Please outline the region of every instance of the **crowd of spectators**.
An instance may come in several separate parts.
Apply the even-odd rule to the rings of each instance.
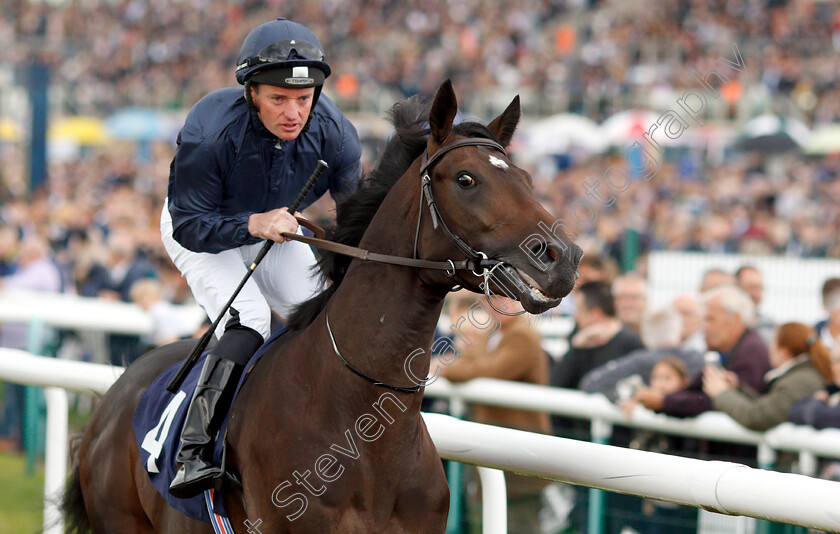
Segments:
[[[417,93],[428,95],[447,75],[454,78],[463,109],[483,117],[491,116],[475,100],[480,94],[534,93],[546,105],[590,99],[602,103],[594,108],[569,103],[565,108],[597,119],[640,102],[624,97],[651,94],[653,88],[695,86],[692,70],[703,70],[719,57],[730,57],[730,43],[737,43],[751,73],[743,82],[762,88],[775,97],[788,97],[812,124],[834,121],[840,112],[832,70],[823,67],[840,45],[840,11],[830,2],[664,2],[649,10],[643,3],[506,1],[492,4],[370,0],[350,3],[189,0],[162,5],[154,0],[48,3],[12,0],[0,16],[0,68],[21,66],[41,52],[54,64],[53,84],[65,113],[107,114],[128,105],[186,109],[207,92],[233,83],[231,68],[244,32],[255,23],[280,14],[306,21],[322,39],[335,74],[326,88],[347,112],[367,108],[379,114],[399,97]],[[673,250],[783,254],[810,257],[840,257],[840,163],[836,158],[771,160],[755,154],[734,155],[712,165],[701,150],[666,152],[653,179],[635,181],[590,224],[576,229],[583,248],[619,259],[629,251]],[[158,248],[155,218],[163,195],[172,147],[165,143],[153,145],[150,157],[141,162],[125,148],[91,149],[80,159],[51,166],[46,200],[34,219],[49,217],[50,236],[113,218],[113,211],[138,219],[141,227],[150,229],[136,240],[147,250]],[[557,217],[565,217],[574,201],[587,197],[583,182],[603,176],[619,159],[609,155],[580,160],[558,171],[554,165],[531,167],[540,199]],[[5,204],[26,199],[24,153],[0,142],[0,198]],[[120,185],[144,196],[131,213],[107,208]],[[380,106],[364,106],[358,99],[386,91]],[[526,113],[539,117],[552,110],[525,107]],[[4,222],[14,225],[7,212],[14,209],[4,205]]]
[[[655,250],[677,250],[713,253],[769,254],[803,257],[840,257],[840,186],[838,160],[828,158],[817,160],[789,159],[780,169],[767,159],[749,155],[734,155],[723,162],[700,171],[686,169],[677,162],[661,161],[656,175],[648,181],[634,180],[624,192],[614,195],[615,202],[606,207],[595,206],[596,217],[578,213],[578,221],[572,217],[573,204],[582,199],[592,200],[586,189],[601,180],[604,198],[609,199],[609,191],[602,185],[607,169],[622,162],[605,155],[543,176],[538,169],[534,170],[537,194],[553,214],[571,224],[585,250],[596,251],[619,261],[633,249],[643,253]]]
[[[159,234],[159,216],[165,191],[172,148],[160,146],[151,160],[141,163],[133,159],[133,148],[114,146],[81,158],[50,163],[49,185],[30,197],[8,194],[0,207],[0,287],[7,289],[24,289],[102,298],[119,302],[134,302],[160,313],[166,313],[150,299],[149,291],[132,291],[138,281],[153,280],[157,283],[155,290],[168,305],[192,303],[192,298],[186,285],[164,251]],[[133,335],[108,335],[107,344],[111,363],[122,364],[135,360],[149,344]],[[178,331],[177,337],[184,335],[186,326],[171,319],[157,322],[152,338],[168,328]],[[25,334],[18,334],[14,342],[3,339],[2,346],[25,348]],[[38,263],[27,258],[40,252]],[[26,274],[37,267],[38,272],[31,276]],[[38,280],[39,284],[23,283],[32,279]]]
[[[581,278],[572,293],[574,327],[568,335],[568,349],[562,354],[553,354],[547,373],[545,353],[523,319],[506,318],[496,314],[473,295],[458,292],[448,299],[449,322],[458,326],[452,337],[464,335],[471,342],[447,357],[442,376],[457,382],[483,377],[504,379],[602,394],[622,407],[629,421],[645,409],[680,418],[694,417],[712,410],[724,412],[749,430],[764,431],[786,421],[822,428],[840,426],[839,386],[840,354],[840,277],[824,281],[822,293],[826,317],[815,326],[791,321],[779,325],[761,313],[765,282],[760,270],[749,264],[732,271],[716,268],[706,270],[696,293],[680,294],[665,306],[650,308],[645,278],[634,272],[618,275],[609,258],[586,256],[580,270]],[[637,498],[609,494],[606,531],[618,533],[630,526],[640,532],[697,532],[697,510]],[[729,442],[688,438],[614,425],[612,444],[695,457],[757,464],[757,448]],[[475,405],[469,414],[474,420],[546,433],[545,423],[536,424],[544,414]],[[575,489],[568,498],[572,506],[567,518],[573,528],[586,531],[588,498],[585,490]],[[588,440],[588,423],[553,415],[551,433]],[[836,477],[839,465],[827,461],[823,475]],[[779,462],[782,469],[794,468],[786,459]],[[539,504],[532,500],[530,511]]]
[[[579,310],[568,350],[553,366],[551,385],[604,394],[622,406],[629,420],[642,408],[679,418],[692,417],[711,410],[722,411],[749,430],[764,431],[786,421],[822,428],[840,427],[838,368],[840,358],[838,318],[840,306],[840,278],[826,279],[822,291],[826,317],[815,326],[793,321],[778,325],[759,313],[764,288],[761,272],[753,266],[745,265],[731,273],[719,268],[706,271],[698,295],[680,295],[667,307],[656,309],[643,308],[640,328],[642,348],[631,352],[618,348],[618,342],[634,322],[622,323],[623,329],[614,328],[598,354],[583,360],[589,368],[580,380],[570,366],[579,361],[580,351],[576,338],[590,330],[587,316],[592,308],[583,301],[593,286],[609,287],[606,281],[587,281],[575,288]],[[623,427],[615,427],[612,440],[633,447],[698,457],[731,460],[756,465],[756,448],[708,440],[692,440],[643,431],[633,431],[629,439]],[[607,524],[609,532],[618,532],[629,526],[641,532],[660,532],[651,525],[668,525],[669,532],[696,532],[697,512],[665,506],[655,502],[615,497]],[[612,311],[619,292],[625,291],[630,274],[614,279],[611,291],[599,299],[598,310]],[[822,476],[837,478],[838,463],[827,462]],[[580,511],[569,516],[579,528],[585,528],[586,514]],[[554,431],[562,435],[569,433],[568,422],[557,418]],[[578,491],[575,509],[586,508],[585,495]],[[790,470],[792,465],[783,461],[779,467]],[[698,345],[697,332],[703,336]]]
[[[278,15],[306,22],[323,41],[337,80],[333,89],[346,107],[380,112],[397,97],[417,93],[429,95],[444,77],[450,77],[465,96],[465,108],[490,105],[500,90],[522,92],[526,109],[539,114],[571,110],[599,119],[619,109],[648,103],[651,95],[696,85],[693,69],[702,70],[722,56],[731,57],[734,43],[748,61],[749,78],[739,81],[723,96],[731,105],[747,94],[750,106],[787,102],[791,110],[820,123],[840,119],[838,75],[831,66],[840,45],[840,11],[834,3],[767,0],[634,2],[521,0],[486,3],[376,0],[307,2],[191,0],[178,1],[140,0],[41,2],[10,0],[0,15],[0,63],[19,65],[39,54],[54,64],[67,108],[77,113],[103,113],[129,105],[188,108],[202,94],[230,83],[230,71],[247,28]]]
[[[497,111],[495,95],[523,94],[524,111],[532,117],[569,110],[600,119],[627,107],[652,105],[650,98],[697,84],[693,75],[738,46],[750,70],[723,94],[729,118],[767,108],[801,117],[814,126],[840,120],[839,71],[831,67],[840,45],[840,9],[831,2],[734,1],[633,3],[588,1],[450,2],[369,0],[308,2],[188,0],[127,0],[53,3],[10,0],[0,15],[0,72],[20,69],[33,58],[49,63],[64,113],[105,115],[127,106],[185,109],[211,90],[232,84],[233,62],[246,29],[277,15],[305,21],[323,41],[334,73],[327,90],[346,112],[381,112],[396,100],[412,93],[428,96],[446,76],[454,80],[463,110],[487,118]],[[826,317],[811,334],[810,325],[785,325],[785,334],[760,314],[761,274],[749,266],[736,272],[710,271],[696,294],[680,295],[667,308],[648,310],[645,276],[630,273],[619,277],[615,266],[630,258],[659,250],[840,257],[840,158],[767,158],[760,154],[733,154],[712,163],[702,150],[668,150],[651,180],[637,179],[588,225],[576,224],[576,241],[588,252],[580,266],[581,283],[561,310],[577,322],[568,353],[552,365],[543,352],[513,359],[503,336],[533,336],[518,319],[507,324],[492,342],[478,344],[446,372],[451,380],[491,376],[604,393],[631,414],[642,406],[682,418],[712,409],[727,411],[747,426],[763,429],[785,419],[820,427],[840,425],[840,281],[827,281],[823,294]],[[149,341],[114,335],[108,340],[115,364],[135,358],[146,344],[161,344],[190,333],[176,327],[170,304],[191,302],[190,292],[162,249],[158,226],[174,145],[154,142],[140,155],[130,143],[87,148],[77,157],[50,161],[47,187],[28,196],[23,148],[0,140],[0,275],[3,286],[66,292],[138,303],[166,327]],[[585,185],[623,161],[610,154],[532,165],[536,195],[555,216],[563,218],[586,193]],[[544,415],[477,409],[479,419],[550,432]],[[632,438],[637,447],[723,454],[727,451],[640,433]],[[18,423],[19,390],[7,388],[3,435]],[[7,324],[0,332],[0,345],[23,347],[22,332]],[[329,201],[311,207],[309,217],[330,220]],[[708,349],[721,353],[720,369],[708,367],[702,356]],[[792,396],[790,385],[794,372],[803,375]],[[671,513],[654,507],[652,515]]]

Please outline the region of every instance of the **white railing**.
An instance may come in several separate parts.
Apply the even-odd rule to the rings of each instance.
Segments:
[[[0,380],[43,387],[47,406],[43,530],[44,534],[62,534],[63,523],[56,497],[63,489],[67,474],[68,452],[68,403],[66,390],[88,393],[104,394],[125,370],[123,367],[63,360],[33,355],[21,350],[0,348]],[[482,490],[484,534],[505,534],[507,521],[505,474],[497,469],[479,466],[478,472]]]
[[[16,349],[0,348],[0,379],[21,384],[39,386],[44,388],[47,411],[45,459],[44,504],[43,525],[45,534],[62,534],[63,522],[55,497],[63,488],[67,474],[68,452],[68,405],[67,390],[88,393],[104,394],[125,369],[120,367],[63,360],[38,356]]]
[[[729,514],[740,514],[831,531],[840,531],[840,519],[833,512],[834,504],[840,501],[840,484],[799,475],[760,470],[728,462],[710,462],[602,445],[466,422],[439,414],[423,414],[440,456],[456,461],[501,469],[608,490],[675,502]],[[11,349],[0,349],[0,378],[48,386],[48,443],[45,488],[45,497],[60,489],[66,475],[67,411],[66,395],[61,388],[102,393],[121,372],[120,368],[39,357]],[[429,389],[451,388],[454,397],[490,400],[490,392],[478,394],[489,386],[470,383],[458,387],[441,383]],[[486,532],[506,532],[500,505],[484,506]],[[486,491],[504,501],[504,487],[497,478],[481,476]],[[52,528],[45,532],[61,532],[60,523],[49,525],[58,515],[54,504],[45,499],[45,526]],[[522,385],[494,382],[492,396],[498,398],[502,387]]]
[[[621,411],[604,397],[581,392],[487,379],[477,379],[464,384],[452,384],[442,379],[427,387],[426,395],[452,399],[455,407],[463,407],[465,403],[478,403],[559,414],[592,421],[593,437],[608,437],[613,423],[678,435],[759,445],[759,464],[768,465],[773,463],[776,451],[799,451],[801,472],[812,475],[816,469],[816,456],[840,457],[840,430],[817,430],[785,424],[763,434],[746,430],[724,414],[711,412],[692,419],[674,419],[640,409],[635,413],[632,421],[627,421]],[[66,472],[66,389],[104,393],[123,368],[38,357],[19,351],[0,349],[0,378],[45,387],[48,406],[48,434],[45,494],[51,494],[62,486]],[[0,292],[0,321],[38,324],[71,329],[142,334],[150,331],[151,322],[147,315],[133,305],[70,296]],[[484,463],[478,457],[447,447],[446,443],[461,442],[459,436],[445,436],[432,429],[434,439],[443,457],[468,463]],[[481,469],[480,474],[485,500],[493,493],[504,502],[504,481],[501,472]],[[677,498],[629,490],[618,486],[602,486],[603,481],[590,472],[583,478],[542,475],[585,485],[672,500]],[[484,506],[485,532],[503,532],[505,505]],[[547,321],[541,318],[535,323],[549,338],[566,333],[571,323],[566,317]],[[429,427],[459,428],[469,432],[478,432],[477,427],[466,426],[427,413]],[[723,501],[718,509],[704,500],[684,503],[732,512],[741,508],[729,508]],[[183,307],[181,312],[199,322],[203,317],[200,308]],[[509,459],[508,463],[499,462],[499,467],[527,471],[516,459]],[[554,446],[566,450],[570,441],[541,435],[539,439],[554,439]],[[45,501],[45,520],[56,517],[57,511],[50,502]],[[780,510],[769,510],[767,518],[788,521]],[[801,479],[786,479],[786,484],[799,484]],[[61,528],[54,525],[50,532],[60,532]],[[513,430],[497,429],[505,435]]]
[[[72,391],[101,394],[105,393],[124,371],[123,367],[98,364],[92,364],[33,355],[25,351],[14,349],[0,348],[0,368],[2,372],[0,379],[22,384],[44,387],[51,387],[55,386]]]
[[[441,414],[423,414],[437,449],[442,457],[468,463],[495,467],[518,473],[698,507],[725,514],[742,515],[832,531],[840,530],[840,519],[834,511],[840,495],[840,483],[797,475],[750,468],[746,466],[729,462],[705,461],[549,436],[462,421]]]
[[[35,320],[52,327],[79,330],[92,330],[112,333],[144,335],[152,332],[153,324],[151,316],[137,305],[133,304],[67,294],[57,294],[41,292],[0,290],[0,323],[26,323]],[[198,305],[174,307],[187,324],[192,324],[197,329],[203,321],[205,316],[203,311]]]
[[[456,385],[442,378],[426,386],[425,396],[451,399],[461,403],[481,404],[532,411],[538,411],[593,421],[593,427],[607,433],[596,437],[609,438],[610,425],[615,424],[687,437],[754,445],[758,446],[763,464],[773,463],[774,451],[787,451],[799,453],[804,465],[816,465],[810,456],[840,457],[840,429],[817,430],[813,428],[784,423],[763,433],[748,430],[722,412],[707,412],[695,418],[683,419],[669,417],[638,407],[629,421],[621,409],[603,395],[501,380],[480,378]]]

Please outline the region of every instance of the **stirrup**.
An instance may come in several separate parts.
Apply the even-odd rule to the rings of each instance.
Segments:
[[[200,476],[191,480],[186,480],[187,464],[183,464],[179,469],[175,477],[169,487],[169,493],[177,498],[186,499],[196,496],[209,489],[218,489],[223,479],[224,471],[220,468],[213,466],[204,469],[204,473]]]

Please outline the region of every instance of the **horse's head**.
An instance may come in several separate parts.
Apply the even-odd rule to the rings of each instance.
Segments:
[[[583,252],[558,227],[554,219],[535,198],[530,174],[514,165],[503,151],[491,145],[459,145],[459,141],[480,136],[481,132],[452,126],[457,110],[457,101],[451,84],[447,79],[436,92],[429,116],[430,131],[422,173],[428,176],[428,191],[422,199],[425,223],[420,233],[419,251],[427,258],[463,256],[465,248],[456,243],[458,237],[472,250],[486,255],[493,270],[490,286],[491,293],[509,296],[520,301],[524,309],[532,313],[541,313],[557,305],[572,289],[577,277],[577,266]],[[509,144],[520,117],[519,97],[516,97],[502,114],[486,126],[504,148]],[[475,292],[485,292],[480,268],[476,275],[462,270],[455,275],[458,283]],[[427,205],[431,193],[439,215],[438,228],[433,226]]]

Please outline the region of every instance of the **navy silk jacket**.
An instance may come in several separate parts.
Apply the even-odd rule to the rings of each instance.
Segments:
[[[354,127],[325,95],[321,94],[313,111],[308,129],[291,141],[280,141],[264,127],[254,112],[248,108],[242,87],[233,87],[211,92],[192,107],[178,136],[175,155],[170,167],[168,206],[172,218],[174,238],[184,247],[195,252],[215,253],[260,241],[248,233],[248,218],[253,213],[261,213],[290,205],[320,159],[326,161],[329,167],[302,204],[300,211],[319,198],[329,189],[335,199],[355,192],[361,175],[361,145]]]

